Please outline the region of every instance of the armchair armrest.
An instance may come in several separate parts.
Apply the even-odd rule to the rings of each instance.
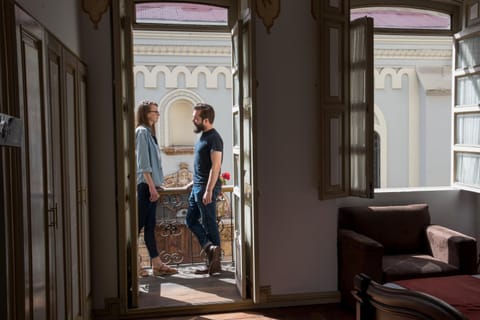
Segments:
[[[431,251],[433,256],[445,262],[458,267],[462,274],[472,274],[477,273],[477,246],[476,241],[474,238],[461,233],[439,225],[429,225],[426,230]]]
[[[382,278],[382,259],[384,252],[384,248],[382,244],[364,235],[358,233],[352,230],[344,229],[338,229],[338,258],[339,268],[338,281],[339,289],[342,294],[342,302],[354,307],[354,299],[350,292],[353,288],[353,281],[355,274],[364,273],[377,281],[381,282]]]

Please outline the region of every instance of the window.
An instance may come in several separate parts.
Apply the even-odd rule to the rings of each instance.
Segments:
[[[319,199],[326,199],[348,196],[373,197],[373,152],[372,147],[373,137],[373,22],[371,18],[362,17],[350,23],[348,1],[330,1],[319,7],[317,12],[321,25],[320,40],[321,46],[320,62],[321,88],[319,111],[321,131],[321,143]]]
[[[135,13],[136,23],[151,24],[176,25],[202,25],[227,26],[228,20],[228,9],[216,6],[192,3],[158,2],[151,2],[147,3],[139,3],[135,5]]]
[[[452,20],[449,14],[428,10],[405,8],[370,7],[351,9],[351,19],[365,15],[374,17],[375,34],[374,41],[374,76],[375,80],[374,93],[375,106],[374,115],[375,122],[374,151],[374,188],[393,188],[447,186],[451,185],[451,89],[452,39],[450,35],[446,36],[444,31],[451,29]],[[428,29],[433,33],[419,35],[417,30]]]
[[[454,182],[458,184],[476,188],[480,188],[480,94],[479,90],[480,84],[480,72],[479,68],[480,62],[480,32],[468,32],[458,35],[455,44],[457,55],[455,61],[454,81],[455,89],[455,104],[453,108],[454,120],[454,139],[453,152],[454,174],[453,178]]]
[[[351,10],[351,20],[366,16],[374,18],[374,28],[401,29],[412,29],[443,30],[451,30],[451,18],[449,14],[429,10],[425,10],[410,8],[388,7],[371,7],[367,8],[359,8]]]

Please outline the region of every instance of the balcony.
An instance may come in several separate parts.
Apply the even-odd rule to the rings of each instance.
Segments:
[[[162,261],[167,264],[177,266],[183,266],[205,262],[205,257],[200,254],[201,248],[197,240],[185,224],[185,218],[188,208],[188,197],[191,191],[180,187],[169,187],[159,191],[160,196],[159,201],[157,206],[155,236],[158,250]],[[216,199],[217,207],[217,222],[220,232],[223,263],[228,262],[234,262],[232,251],[233,243],[233,219],[231,201],[231,195],[233,191],[233,186],[223,185],[222,191]],[[151,268],[150,259],[143,238],[143,230],[139,236],[138,248],[141,268]]]

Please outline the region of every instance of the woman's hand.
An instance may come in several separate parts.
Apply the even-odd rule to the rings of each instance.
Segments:
[[[155,189],[157,188],[149,188],[150,194],[150,200],[151,202],[155,202],[159,199],[159,195],[157,190]]]

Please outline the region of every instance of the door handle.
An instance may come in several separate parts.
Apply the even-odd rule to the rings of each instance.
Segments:
[[[49,218],[49,222],[48,226],[51,227],[56,227],[57,225],[57,203],[55,203],[54,207],[49,209],[48,208]]]

